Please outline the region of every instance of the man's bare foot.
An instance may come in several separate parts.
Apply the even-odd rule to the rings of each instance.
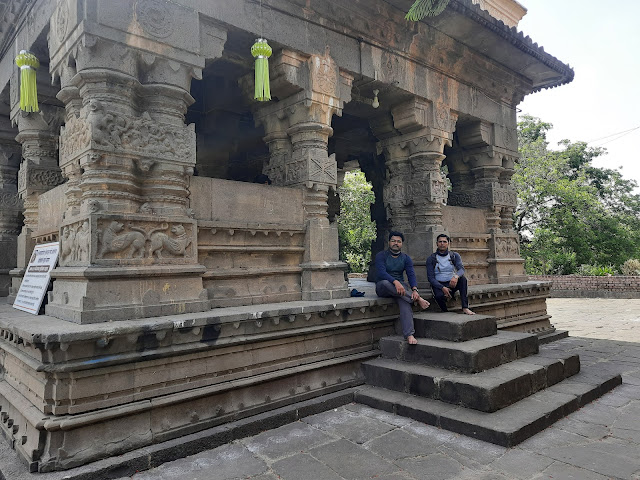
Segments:
[[[463,308],[462,311],[464,314],[471,315],[475,315],[475,312],[472,311],[468,308]]]
[[[422,310],[423,310],[427,309],[430,305],[430,303],[421,297],[419,297],[417,301],[418,304]]]
[[[408,344],[413,345],[417,344],[418,343],[416,338],[412,335],[409,335],[407,338],[407,340]]]

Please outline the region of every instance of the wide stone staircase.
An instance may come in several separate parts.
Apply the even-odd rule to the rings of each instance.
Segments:
[[[496,330],[496,318],[484,315],[470,316],[452,313],[418,313],[414,317],[418,345],[410,345],[400,336],[383,337],[379,344],[381,357],[362,363],[366,385],[356,391],[355,398],[357,402],[502,446],[513,446],[543,430],[554,422],[594,400],[621,383],[621,375],[581,369],[579,357],[548,345],[539,347],[537,335]]]

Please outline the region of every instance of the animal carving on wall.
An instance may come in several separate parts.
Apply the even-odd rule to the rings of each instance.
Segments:
[[[97,254],[97,258],[102,258],[106,255],[113,253],[123,253],[124,258],[140,259],[157,257],[158,260],[165,258],[167,253],[173,256],[187,256],[187,249],[192,241],[183,224],[178,224],[169,228],[169,224],[163,222],[158,228],[146,229],[136,226],[131,223],[127,224],[127,232],[124,224],[113,220],[105,229],[99,231],[100,248]],[[80,236],[80,228],[75,236]]]
[[[124,229],[124,224],[116,221],[112,221],[107,228],[100,232],[101,246],[96,257],[101,258],[108,253],[118,253],[128,249],[127,258],[143,258],[146,239],[143,231],[129,225],[130,231],[121,233]]]
[[[179,224],[172,227],[170,231],[174,236],[172,237],[163,232],[157,231],[150,235],[150,241],[151,245],[149,251],[149,257],[153,257],[154,253],[160,260],[162,257],[162,252],[165,250],[174,255],[184,255],[188,246],[190,245],[191,239],[187,234],[183,225]]]

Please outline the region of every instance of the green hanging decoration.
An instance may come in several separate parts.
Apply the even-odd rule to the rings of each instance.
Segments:
[[[411,21],[418,21],[428,16],[436,16],[442,13],[447,6],[450,0],[416,0],[404,18]]]
[[[272,53],[272,49],[268,44],[266,39],[258,38],[251,48],[251,53],[255,59],[255,94],[254,98],[259,101],[267,101],[271,100],[269,77],[269,70],[268,59]]]
[[[21,50],[15,61],[20,68],[20,109],[26,112],[38,112],[39,110],[37,95],[36,70],[40,65],[39,61],[34,54],[25,50]]]

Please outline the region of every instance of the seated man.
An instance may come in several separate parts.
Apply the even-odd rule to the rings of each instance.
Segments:
[[[401,252],[404,236],[401,232],[391,231],[389,235],[389,249],[378,253],[375,258],[376,276],[376,294],[380,297],[391,297],[395,298],[400,310],[400,319],[404,337],[409,344],[417,344],[414,333],[412,303],[416,302],[422,309],[427,309],[430,304],[419,295],[413,263],[409,256]],[[405,271],[408,280],[409,286],[405,283],[404,277]]]
[[[443,312],[447,312],[446,300],[452,298],[455,291],[459,290],[462,304],[462,310],[465,314],[474,315],[475,313],[468,308],[467,281],[464,275],[465,271],[459,254],[448,250],[450,239],[446,234],[440,234],[437,238],[437,251],[428,257],[426,264],[428,280],[432,287],[434,297]]]

